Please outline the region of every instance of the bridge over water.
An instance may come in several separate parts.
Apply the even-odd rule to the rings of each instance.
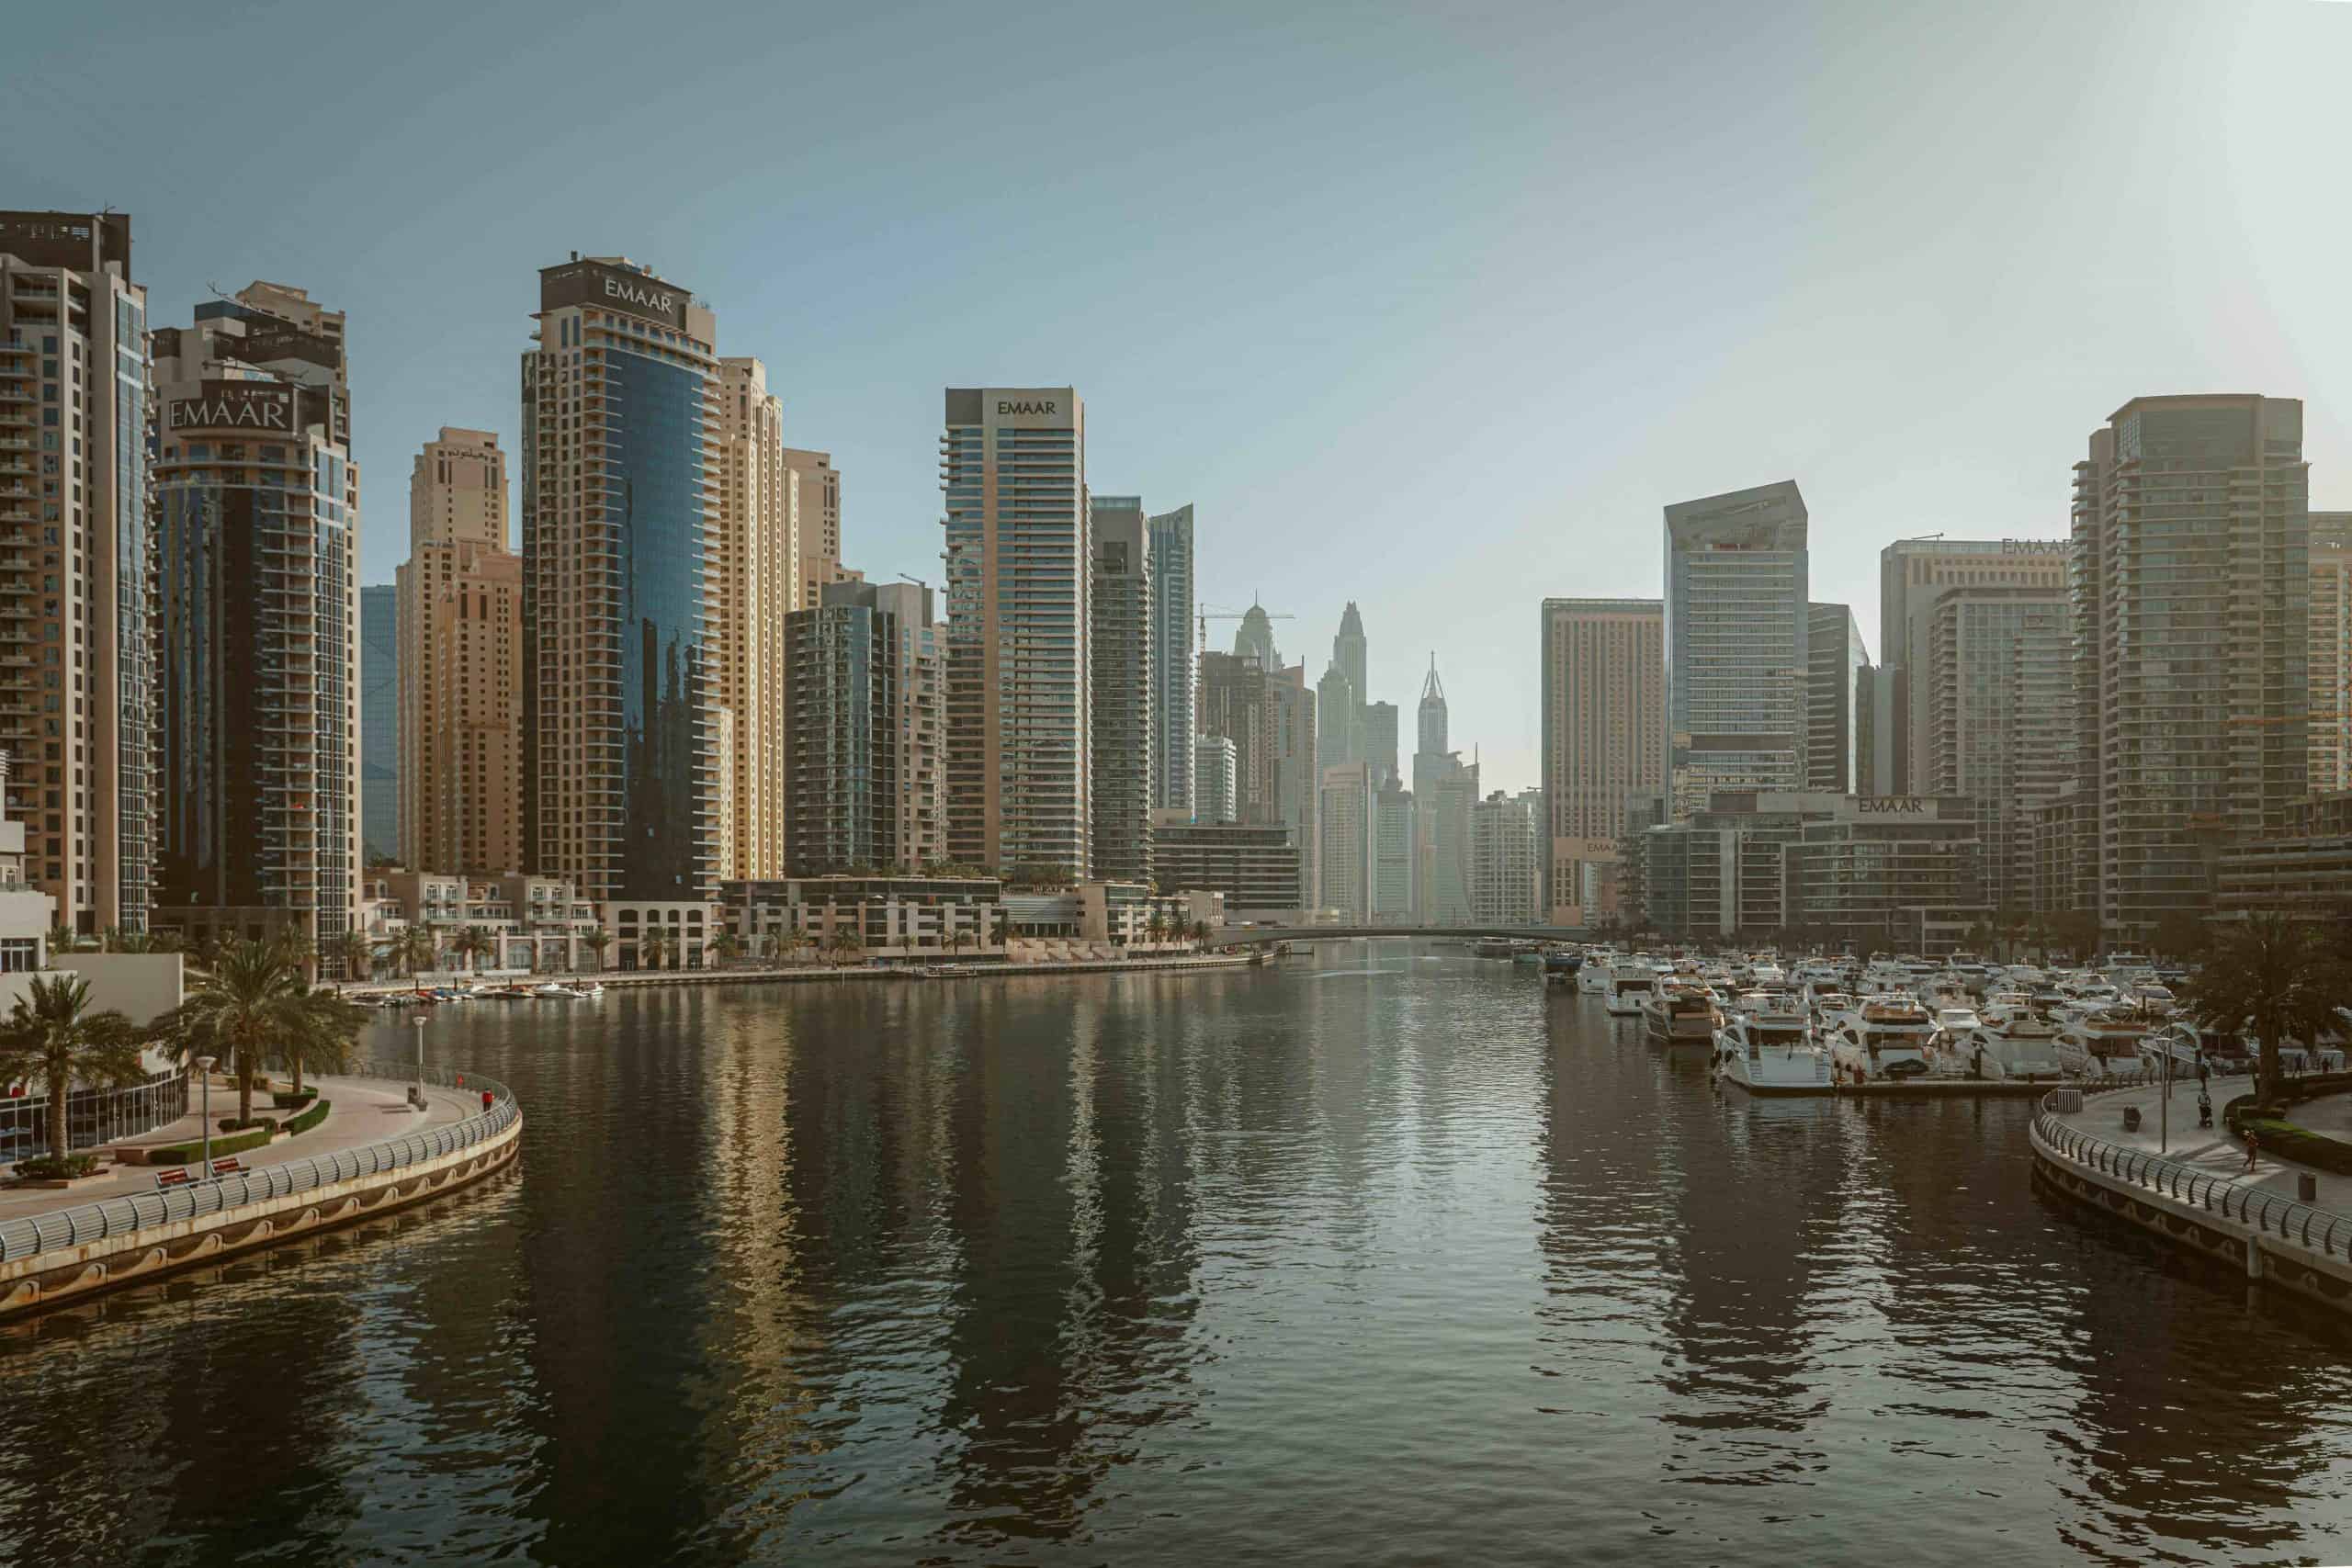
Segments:
[[[1213,940],[1226,945],[1268,945],[1272,943],[1395,938],[1506,939],[1590,942],[1594,934],[1585,929],[1542,926],[1459,926],[1426,927],[1313,925],[1291,927],[1222,928]]]

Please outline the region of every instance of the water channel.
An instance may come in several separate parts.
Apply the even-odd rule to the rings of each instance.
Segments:
[[[521,1171],[444,1205],[62,1311],[0,1334],[0,1562],[1062,1563],[1836,1561],[2239,1562],[2352,1560],[2352,1332],[2075,1215],[2033,1188],[2023,1150],[2028,1102],[1750,1101],[1711,1084],[1702,1051],[1656,1049],[1586,998],[1453,948],[1353,943],[1236,975],[677,989],[601,1000],[440,1009],[429,1049],[511,1083],[529,1116]],[[369,1048],[404,1051],[410,1032],[388,1014]]]

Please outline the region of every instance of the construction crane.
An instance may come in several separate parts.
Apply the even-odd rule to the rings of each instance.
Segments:
[[[1209,619],[1236,620],[1245,619],[1250,611],[1230,611],[1210,606],[1203,603],[1197,605],[1197,617],[1199,625],[1199,643],[1203,650],[1206,649],[1206,623]],[[1253,602],[1252,609],[1263,614],[1268,620],[1288,620],[1297,618],[1290,613],[1262,612],[1262,606]]]

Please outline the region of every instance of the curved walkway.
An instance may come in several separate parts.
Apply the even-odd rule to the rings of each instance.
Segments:
[[[2227,1101],[2254,1089],[2250,1076],[2214,1077],[2207,1089],[2214,1109],[2214,1127],[2198,1127],[2197,1084],[2193,1078],[2172,1083],[2168,1112],[2163,1086],[2150,1085],[2086,1096],[2082,1111],[2058,1114],[2059,1121],[2113,1144],[2233,1180],[2245,1190],[2274,1191],[2291,1200],[2297,1196],[2297,1177],[2308,1173],[2317,1178],[2319,1204],[2352,1210],[2352,1179],[2259,1151],[2254,1171],[2246,1172],[2244,1143],[2233,1137],[2222,1122]],[[2294,1111],[2298,1123],[2339,1137],[2352,1131],[2352,1096],[2335,1096],[2299,1104]],[[2135,1132],[2124,1129],[2122,1111],[2127,1106],[2141,1111],[2141,1125]]]
[[[479,1096],[469,1091],[427,1087],[427,1111],[422,1115],[409,1107],[400,1086],[379,1079],[355,1079],[331,1076],[310,1079],[332,1106],[327,1117],[312,1130],[238,1154],[241,1164],[254,1166],[319,1156],[460,1120],[481,1109]],[[0,1189],[0,1221],[26,1218],[108,1199],[154,1191],[158,1166],[119,1165],[104,1179],[76,1183],[69,1189]],[[135,1139],[118,1140],[96,1152],[127,1147],[149,1147],[197,1141],[202,1136],[203,1116],[200,1110]],[[235,1116],[236,1091],[215,1078],[211,1111],[215,1122]],[[291,1115],[269,1111],[258,1104],[256,1113]]]

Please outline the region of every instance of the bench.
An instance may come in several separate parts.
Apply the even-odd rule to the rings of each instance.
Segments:
[[[160,1192],[172,1190],[190,1185],[192,1179],[187,1168],[176,1168],[159,1172],[154,1179],[156,1190]]]
[[[245,1173],[246,1169],[236,1156],[227,1156],[211,1161],[211,1179],[216,1180],[229,1175]]]

